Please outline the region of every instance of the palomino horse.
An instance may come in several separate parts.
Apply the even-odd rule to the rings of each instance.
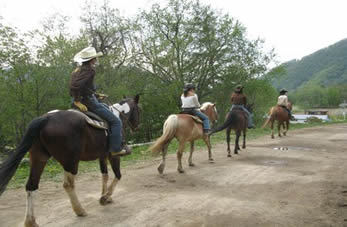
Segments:
[[[269,117],[266,121],[262,127],[264,128],[264,127],[270,123],[271,131],[272,129],[271,138],[274,139],[274,128],[273,130],[274,123],[277,119],[278,131],[278,136],[281,137],[281,125],[283,128],[283,135],[286,136],[286,134],[289,129],[290,117],[288,111],[283,107],[277,105],[273,107],[272,107],[269,112]],[[292,105],[289,101],[288,103],[288,107],[286,107],[290,110],[292,109]]]
[[[246,147],[246,134],[248,123],[247,113],[245,112],[241,109],[236,107],[231,111],[227,114],[225,122],[221,126],[217,128],[212,130],[211,134],[221,131],[225,129],[226,129],[226,135],[227,147],[228,157],[231,157],[230,142],[230,134],[232,129],[234,130],[236,135],[235,139],[234,154],[238,154],[238,150],[240,150],[239,143],[239,139],[241,135],[242,132],[243,136],[243,143],[242,148],[245,149]],[[246,107],[251,113],[251,106],[253,105],[247,105]]]
[[[12,177],[25,154],[30,151],[30,174],[26,185],[27,197],[27,205],[24,226],[37,226],[34,214],[34,192],[38,189],[40,177],[49,158],[52,157],[58,161],[64,168],[64,179],[63,186],[69,197],[73,209],[77,216],[86,216],[87,214],[81,205],[75,191],[75,177],[78,171],[78,167],[79,161],[89,161],[99,159],[100,168],[102,173],[102,195],[99,201],[102,206],[113,201],[111,197],[116,185],[121,178],[120,167],[120,157],[109,155],[107,147],[107,138],[105,130],[93,127],[86,122],[84,115],[79,112],[73,111],[53,111],[35,119],[30,123],[22,141],[15,152],[0,166],[0,196],[4,190]],[[134,99],[125,99],[119,103],[109,107],[118,111],[123,122],[123,126],[129,125],[132,130],[136,130],[139,124],[139,106],[138,108],[139,95],[136,95]],[[114,172],[115,177],[108,187],[108,182],[107,159],[108,159]]]
[[[198,139],[202,138],[207,145],[208,149],[209,160],[213,161],[212,157],[210,139],[209,141],[209,136],[203,134],[202,124],[197,122],[193,119],[191,115],[187,114],[173,114],[168,117],[165,122],[163,128],[163,133],[161,137],[148,149],[155,153],[162,152],[162,160],[158,168],[159,173],[162,174],[164,170],[165,166],[165,160],[167,153],[168,147],[172,139],[175,138],[179,141],[179,147],[177,153],[178,166],[177,169],[179,173],[184,173],[181,160],[184,151],[185,143],[190,141],[190,153],[188,161],[189,166],[194,166],[192,159],[192,155],[194,151],[194,141]],[[200,109],[200,110],[207,115],[210,121],[211,125],[217,121],[217,112],[214,104],[209,102],[205,102]]]

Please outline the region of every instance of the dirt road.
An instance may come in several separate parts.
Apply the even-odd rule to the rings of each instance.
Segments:
[[[291,131],[287,137],[272,139],[268,136],[249,141],[247,148],[231,158],[226,158],[226,145],[222,143],[213,147],[214,163],[208,163],[206,149],[194,153],[195,167],[188,167],[186,162],[189,153],[185,153],[185,174],[179,174],[176,170],[176,156],[170,154],[163,177],[158,174],[156,168],[159,163],[159,159],[138,164],[123,169],[123,179],[118,185],[113,197],[114,203],[101,207],[98,202],[101,189],[101,178],[98,173],[84,174],[77,179],[77,191],[81,202],[88,213],[87,217],[80,218],[75,216],[61,184],[44,182],[41,186],[35,203],[37,222],[42,226],[210,226],[347,226],[347,124],[329,126]],[[19,226],[23,220],[25,209],[25,189],[7,190],[0,199],[0,226]],[[281,151],[280,147],[289,148]]]

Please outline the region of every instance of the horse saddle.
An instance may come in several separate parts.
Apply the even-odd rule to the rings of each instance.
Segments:
[[[192,119],[196,122],[200,124],[203,124],[202,120],[198,117],[196,115],[195,116],[193,112],[188,110],[188,111],[186,110],[181,111],[179,114],[186,114],[190,115]]]
[[[85,118],[86,122],[90,125],[96,128],[108,130],[109,128],[109,126],[107,122],[100,117],[94,113],[89,111],[83,112],[79,110],[75,109],[70,109],[67,111],[70,111],[78,113]]]

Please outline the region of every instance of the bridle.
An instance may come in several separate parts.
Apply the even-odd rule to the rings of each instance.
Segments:
[[[113,108],[119,112],[121,119],[125,120],[126,125],[129,126],[132,131],[136,131],[137,129],[137,127],[136,127],[131,123],[129,119],[131,114],[132,114],[132,112],[129,116],[129,117],[121,111],[116,108],[118,107],[112,106]]]

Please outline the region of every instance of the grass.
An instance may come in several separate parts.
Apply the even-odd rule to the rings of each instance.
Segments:
[[[144,152],[148,149],[149,145],[143,145],[145,146],[134,147],[132,155],[127,156],[122,159],[121,164],[121,168],[135,163],[142,162],[146,160],[150,160],[154,158],[149,152]],[[51,181],[62,182],[63,174],[63,169],[59,163],[55,160],[51,158],[46,166],[42,176],[42,181]],[[29,174],[29,162],[27,157],[20,165],[10,183],[8,188],[14,188],[23,187],[26,181]],[[79,169],[79,174],[83,173],[92,172],[100,172],[99,166],[99,162],[97,161],[80,162]],[[247,141],[252,140],[266,135],[270,136],[271,131],[269,127],[263,128],[259,127],[255,129],[248,130],[247,135]],[[314,122],[307,124],[290,124],[290,130],[313,127],[342,123],[347,123],[347,121],[340,121],[342,120],[326,123]],[[211,138],[212,145],[220,143],[225,141],[225,131],[223,131],[213,135]],[[176,140],[173,140],[169,146],[168,153],[175,153],[178,147],[178,144]],[[205,143],[201,140],[197,140],[195,144],[196,150],[200,147],[205,147]],[[232,132],[231,140],[233,144],[234,138],[234,133]],[[189,144],[186,144],[186,151],[188,151]],[[112,172],[112,171],[109,167],[109,171]]]

